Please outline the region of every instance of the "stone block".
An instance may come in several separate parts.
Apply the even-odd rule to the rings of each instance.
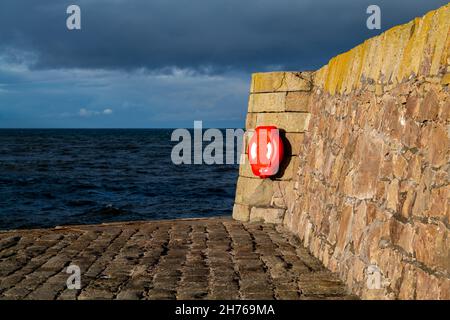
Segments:
[[[450,270],[450,253],[448,249],[450,246],[450,240],[448,237],[448,232],[443,224],[436,225],[430,224],[416,223],[416,233],[413,244],[416,258],[420,262],[430,267],[440,269],[449,272]]]
[[[436,167],[439,167],[445,164],[448,160],[448,152],[450,145],[449,137],[445,126],[441,125],[437,125],[432,127],[427,136],[428,139],[424,139],[424,145],[429,147],[428,158],[431,164]]]
[[[247,205],[246,205],[235,203],[233,207],[233,213],[232,215],[233,219],[246,222],[249,221],[250,213],[250,207]]]
[[[243,177],[239,177],[236,190],[236,195],[235,202],[241,204],[253,206],[269,206],[273,193],[273,184],[271,180],[267,179],[253,178]]]
[[[283,220],[285,211],[285,209],[275,208],[260,208],[254,207],[251,209],[250,216],[250,221],[263,221],[266,223],[281,224]]]
[[[275,93],[265,93],[251,94],[249,100],[249,107],[248,112],[281,112],[285,111],[286,101],[286,93],[282,92]]]
[[[252,75],[251,93],[277,92],[298,91],[308,91],[312,89],[311,72],[269,72],[267,73],[256,73]]]
[[[441,84],[444,85],[449,85],[450,83],[450,73],[446,73],[443,77],[441,81]]]
[[[299,91],[301,92],[288,92],[285,99],[285,111],[305,112],[309,112],[310,110],[310,101],[311,93],[309,92],[303,92]]]
[[[430,208],[428,214],[430,216],[441,218],[449,218],[449,213],[450,185],[444,187],[432,189],[430,197]]]
[[[416,299],[421,300],[429,300],[438,299],[439,295],[439,280],[435,276],[431,275],[420,269],[417,269],[417,282],[416,295]]]
[[[257,116],[256,126],[270,125],[274,125],[288,133],[295,132],[299,133],[304,132],[307,130],[311,116],[309,113],[288,112],[282,113],[258,113]]]
[[[354,160],[358,165],[352,178],[353,182],[352,188],[350,189],[352,194],[356,197],[362,199],[373,197],[376,193],[377,178],[381,161],[382,147],[382,143],[381,139],[374,139],[367,134],[360,137],[357,141],[356,146],[348,145],[349,153],[352,148],[354,151]]]
[[[398,298],[401,300],[413,300],[414,298],[414,293],[416,285],[416,281],[417,277],[415,268],[411,265],[406,265],[402,281],[400,285]]]
[[[285,137],[287,141],[286,145],[288,150],[287,149],[287,154],[294,155],[298,155],[300,154],[303,147],[304,137],[304,133],[287,133],[286,132]]]
[[[434,90],[430,90],[426,95],[422,103],[419,108],[417,116],[417,120],[421,122],[428,120],[436,120],[438,116],[439,110],[439,99],[436,93]]]
[[[248,113],[246,118],[246,122],[245,126],[246,130],[254,129],[256,126],[257,117],[257,113]]]
[[[296,194],[294,188],[294,181],[274,181],[274,194],[271,205],[276,207],[283,208],[287,209],[295,203],[296,198]]]
[[[440,294],[439,299],[444,300],[450,300],[450,279],[443,279],[440,284]]]
[[[406,224],[402,223],[396,219],[392,219],[390,223],[390,233],[393,244],[398,246],[402,248],[406,252],[412,255],[414,251],[413,244],[414,242],[415,230],[414,226],[408,223]]]

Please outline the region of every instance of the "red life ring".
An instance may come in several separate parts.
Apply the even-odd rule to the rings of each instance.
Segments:
[[[283,159],[284,150],[282,141],[277,127],[273,126],[258,126],[255,130],[254,134],[250,140],[247,151],[253,174],[263,179],[277,174],[279,170],[280,164]]]

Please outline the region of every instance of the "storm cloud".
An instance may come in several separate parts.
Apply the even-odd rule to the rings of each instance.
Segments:
[[[239,126],[243,124],[250,72],[277,70],[313,70],[325,64],[330,58],[399,23],[404,23],[448,2],[441,0],[340,0],[70,0],[1,0],[0,5],[0,126],[66,126],[89,127],[116,126],[121,127],[186,125],[195,118],[211,120],[211,125]],[[372,4],[380,5],[382,12],[382,30],[367,30],[366,25],[366,8]],[[81,7],[82,30],[70,31],[66,28],[66,9],[71,3]]]
[[[251,71],[276,67],[296,70],[316,68],[338,52],[349,49],[375,33],[364,26],[367,18],[365,10],[372,0],[225,0],[91,0],[65,1],[43,0],[36,1],[2,0],[0,12],[0,37],[2,48],[34,54],[35,68],[116,68],[123,69],[144,68],[161,70],[174,67],[206,71],[237,69]],[[375,2],[382,8],[383,29],[405,21],[448,2],[437,0],[387,0]],[[66,9],[71,3],[79,5],[82,11],[82,31],[70,31],[65,28]]]

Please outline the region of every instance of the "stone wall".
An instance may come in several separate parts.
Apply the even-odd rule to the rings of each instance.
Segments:
[[[291,145],[285,171],[278,178],[265,180],[254,178],[246,164],[241,165],[233,217],[242,220],[263,220],[284,225],[299,236],[305,246],[329,268],[345,280],[350,290],[364,298],[413,299],[450,299],[450,239],[449,235],[450,161],[450,103],[449,94],[450,4],[406,24],[396,27],[331,60],[326,66],[313,73],[279,72],[253,75],[246,127],[250,130],[259,124],[275,125],[286,131],[285,141]],[[382,274],[381,287],[375,288],[367,285],[368,269],[375,267]]]
[[[285,157],[280,166],[279,174],[272,179],[261,179],[253,175],[247,156],[240,167],[240,174],[238,179],[235,203],[233,213],[234,218],[244,221],[263,221],[271,223],[282,223],[288,203],[293,200],[294,192],[294,179],[298,171],[300,149],[303,143],[304,133],[309,124],[310,114],[304,102],[309,96],[312,86],[312,74],[307,72],[283,72],[279,73],[261,73],[253,75],[246,124],[246,136],[244,142],[244,149],[247,150],[247,143],[251,137],[256,126],[276,124],[280,129],[280,134],[284,142],[285,150]]]

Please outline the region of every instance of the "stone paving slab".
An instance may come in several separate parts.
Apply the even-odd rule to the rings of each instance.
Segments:
[[[244,223],[226,218],[175,220],[61,227],[52,229],[22,230],[0,232],[0,299],[352,299],[342,282],[306,251],[296,238],[279,226],[259,223]],[[68,289],[66,283],[69,276],[66,272],[69,265],[78,265],[81,270],[81,289]]]

